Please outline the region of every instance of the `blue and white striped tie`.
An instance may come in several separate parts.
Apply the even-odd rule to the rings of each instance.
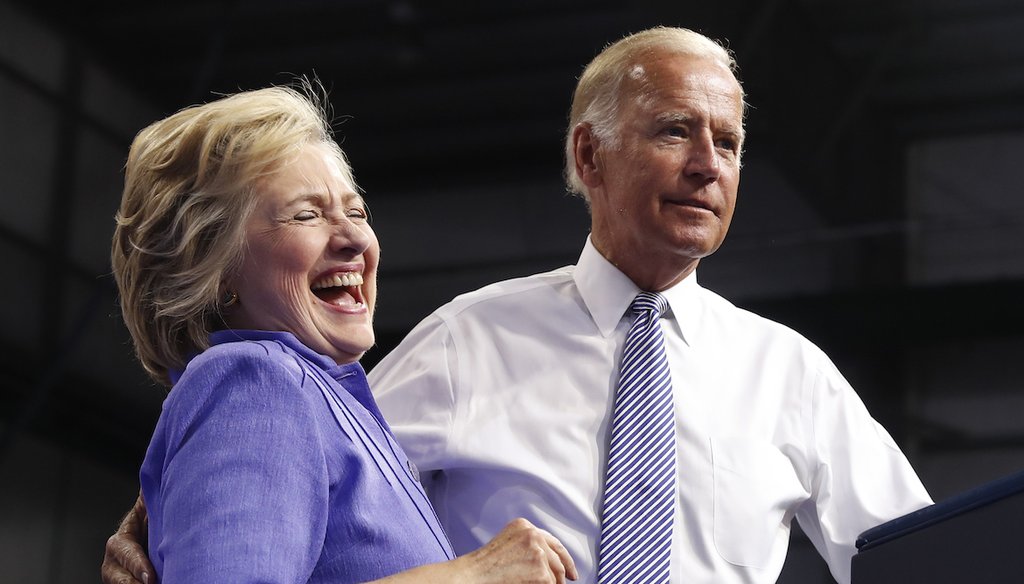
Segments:
[[[605,480],[601,535],[598,558],[598,584],[653,583],[668,583],[676,486],[676,453],[675,422],[671,380],[659,318],[667,308],[667,301],[658,293],[640,292],[630,307],[637,316],[628,333],[625,344],[611,425],[611,437]]]

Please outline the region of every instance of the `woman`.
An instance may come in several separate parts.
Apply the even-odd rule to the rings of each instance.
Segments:
[[[171,387],[140,472],[142,491],[149,518],[149,554],[161,582],[302,582],[558,581],[576,577],[572,561],[555,538],[519,519],[484,547],[457,560],[419,484],[416,470],[394,440],[371,395],[358,360],[375,341],[372,326],[379,247],[344,154],[332,138],[322,107],[307,83],[302,90],[277,87],[241,93],[181,111],[142,130],[133,142],[125,169],[125,186],[113,242],[112,262],[125,320],[141,362],[152,378]]]

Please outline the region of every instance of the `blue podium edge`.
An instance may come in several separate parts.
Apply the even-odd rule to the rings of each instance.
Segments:
[[[985,506],[1015,494],[1024,492],[1024,470],[1017,473],[982,485],[934,504],[866,530],[856,539],[856,547],[860,553],[892,540],[978,508]]]

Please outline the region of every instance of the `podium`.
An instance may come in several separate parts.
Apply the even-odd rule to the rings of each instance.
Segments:
[[[868,530],[861,534],[856,543],[858,551],[852,559],[852,584],[945,584],[949,583],[1008,584],[1024,584],[1024,471],[986,484]]]

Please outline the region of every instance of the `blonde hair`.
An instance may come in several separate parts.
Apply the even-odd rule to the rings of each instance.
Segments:
[[[565,141],[565,178],[568,191],[586,198],[586,189],[576,174],[572,139],[574,128],[581,123],[588,123],[599,142],[614,149],[619,147],[618,111],[620,102],[625,98],[622,94],[625,79],[643,74],[643,61],[655,52],[712,59],[736,74],[737,65],[730,51],[716,41],[689,29],[659,26],[627,36],[607,46],[586,66],[577,83],[570,110]]]
[[[169,370],[183,368],[190,356],[208,347],[209,333],[225,326],[220,315],[223,282],[241,262],[247,221],[255,206],[254,185],[295,158],[306,143],[325,143],[336,151],[349,184],[355,185],[347,160],[333,138],[321,85],[303,79],[295,88],[279,86],[233,94],[205,104],[188,107],[139,131],[132,144],[125,167],[125,182],[112,245],[111,262],[120,297],[122,315],[133,340],[137,356],[148,373],[158,382],[170,386]]]

